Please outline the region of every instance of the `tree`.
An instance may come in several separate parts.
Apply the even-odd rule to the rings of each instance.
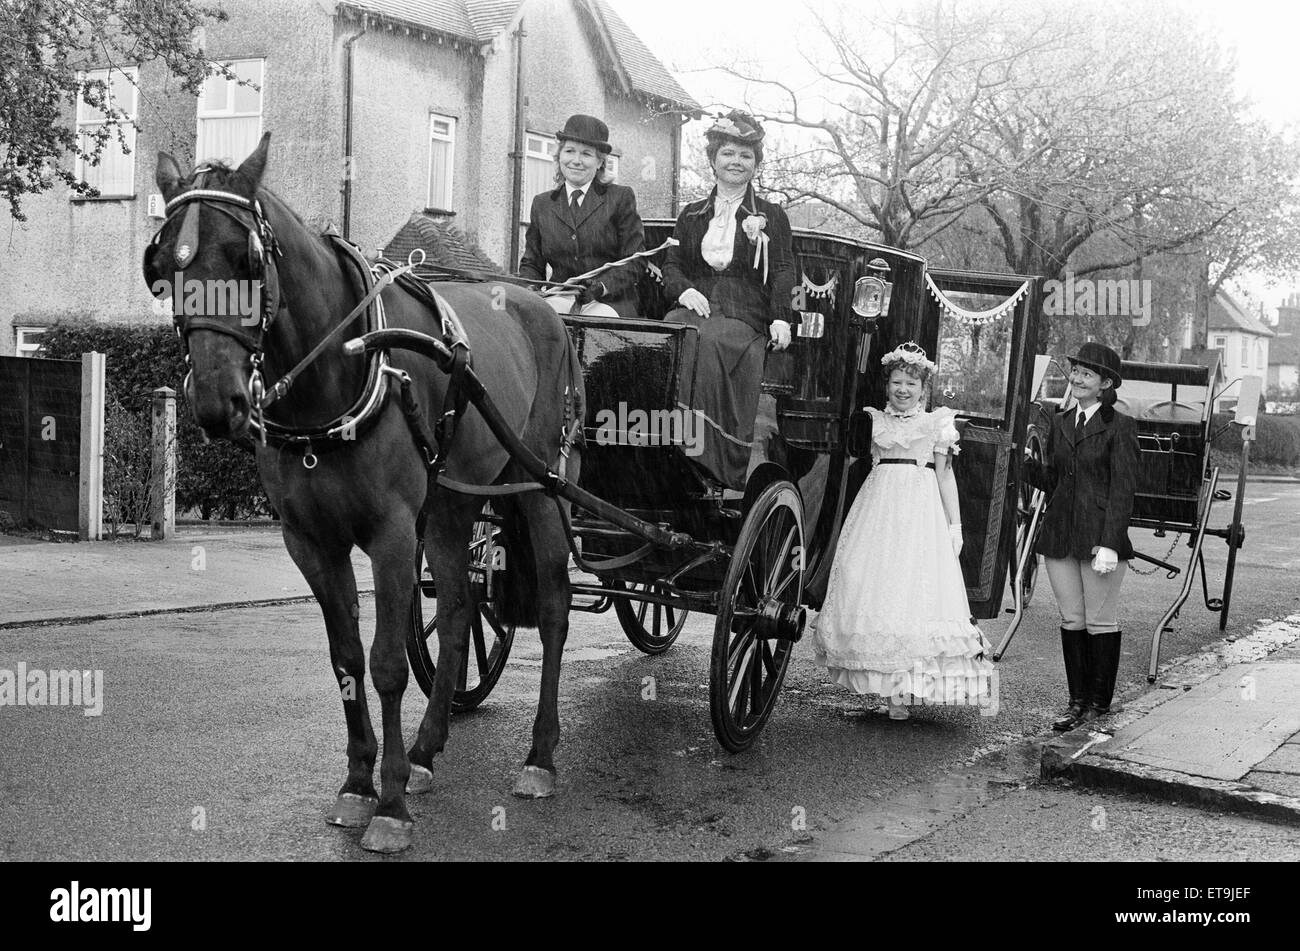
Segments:
[[[98,191],[75,173],[78,159],[95,166],[111,140],[130,150],[122,130],[128,114],[110,95],[110,86],[101,80],[82,81],[78,72],[160,61],[187,91],[197,96],[206,77],[214,72],[230,76],[229,71],[208,62],[193,37],[206,23],[226,20],[224,11],[188,0],[0,0],[0,147],[0,194],[7,200],[13,219],[26,221],[22,208],[24,196],[40,194],[61,180],[79,195],[97,197]],[[92,132],[78,137],[72,117],[80,103],[93,110],[105,120]]]

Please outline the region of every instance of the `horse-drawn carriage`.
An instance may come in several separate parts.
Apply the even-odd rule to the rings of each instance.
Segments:
[[[412,823],[405,795],[432,788],[434,758],[447,742],[449,712],[482,703],[506,665],[515,623],[537,626],[544,654],[532,746],[512,791],[530,799],[554,794],[561,656],[571,607],[615,611],[634,644],[652,654],[670,646],[689,610],[715,614],[710,697],[715,732],[729,751],[748,748],[770,716],[809,609],[820,606],[843,518],[870,466],[867,405],[884,403],[880,354],[913,339],[939,358],[934,401],[962,412],[963,451],[954,464],[966,534],[961,560],[975,617],[996,615],[1015,546],[1015,483],[1027,419],[1038,290],[1032,279],[927,270],[923,259],[907,252],[808,232],[795,233],[801,293],[794,344],[767,359],[755,452],[744,493],[737,498],[700,483],[688,461],[690,437],[676,395],[694,379],[688,328],[661,320],[666,303],[649,267],[641,319],[559,321],[545,301],[501,278],[423,283],[405,278],[411,267],[368,266],[355,247],[331,233],[315,234],[261,181],[270,148],[266,137],[238,169],[208,164],[186,177],[171,155],[160,154],[157,176],[169,217],[145,251],[144,278],[157,295],[191,281],[254,281],[258,305],[252,314],[175,312],[191,371],[182,386],[197,422],[210,436],[245,441],[252,432],[259,473],[281,520],[286,546],[321,606],[347,725],[348,773],[326,821],[366,828],[362,847],[388,853],[410,846]],[[352,549],[366,551],[374,573],[376,623],[368,669],[382,708],[382,790],[373,783],[379,747],[369,716]],[[431,698],[411,746],[406,749],[400,707],[411,665]],[[596,581],[571,582],[565,549]],[[650,242],[668,235],[672,222],[648,222]],[[436,621],[426,618],[429,597],[436,597]],[[443,407],[432,423],[424,408]]]
[[[1025,426],[1037,283],[1013,276],[934,271],[912,253],[798,229],[793,237],[802,298],[793,343],[787,351],[768,353],[753,454],[743,496],[711,489],[690,462],[694,424],[678,398],[693,386],[693,326],[666,322],[658,258],[651,258],[640,291],[641,319],[564,317],[582,366],[587,400],[581,490],[617,507],[617,516],[582,513],[572,517],[573,561],[594,578],[574,581],[572,609],[600,613],[613,609],[631,644],[649,655],[672,646],[692,611],[715,615],[710,675],[710,707],[717,740],[734,753],[750,746],[771,714],[809,609],[820,609],[842,521],[870,467],[868,404],[884,401],[880,355],[909,338],[938,354],[944,369],[935,382],[935,404],[955,406],[962,418],[963,450],[955,465],[967,537],[961,560],[975,617],[996,617],[1014,547],[1016,454]],[[498,542],[499,528],[490,512],[475,530],[470,571],[476,613],[471,630],[472,648],[459,674],[453,709],[468,710],[484,700],[504,668],[515,630],[501,620],[495,603],[511,560]],[[428,568],[421,564],[408,651],[418,680],[427,693],[432,687],[438,648],[427,604],[437,596]],[[618,516],[632,517],[690,540],[666,545]],[[671,221],[647,221],[647,244],[655,245],[671,233]]]
[[[1235,506],[1229,523],[1221,528],[1209,526],[1214,503],[1231,499],[1231,493],[1219,487],[1219,469],[1211,463],[1213,404],[1222,392],[1216,390],[1220,369],[1216,350],[1208,352],[1205,364],[1165,364],[1122,361],[1123,383],[1114,406],[1137,422],[1140,457],[1137,488],[1129,527],[1152,531],[1157,539],[1176,536],[1162,559],[1137,551],[1134,558],[1166,571],[1169,578],[1184,574],[1182,588],[1152,632],[1148,676],[1149,683],[1156,680],[1161,638],[1188,599],[1199,569],[1205,608],[1219,614],[1219,630],[1226,628],[1237,548],[1243,544],[1242,507],[1249,440],[1244,440]],[[1023,486],[1018,503],[1018,553],[1012,579],[1012,610],[1015,615],[993,657],[1000,658],[1013,638],[1034,592],[1038,558],[1034,549],[1045,501],[1042,493]],[[1061,393],[1035,400],[1024,453],[1042,460],[1053,414],[1065,406]],[[1229,548],[1221,598],[1211,598],[1203,553],[1205,536],[1223,537]],[[1188,556],[1185,568],[1169,563],[1179,540],[1186,535]],[[1047,357],[1039,357],[1042,382],[1047,384]]]

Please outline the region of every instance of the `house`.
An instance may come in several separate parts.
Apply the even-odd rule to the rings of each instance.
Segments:
[[[161,222],[162,203],[154,182],[157,151],[166,149],[184,166],[217,158],[238,165],[266,130],[273,134],[265,181],[313,227],[333,225],[369,254],[384,246],[419,212],[455,213],[455,229],[466,242],[509,269],[517,262],[522,223],[534,194],[553,186],[555,132],[573,112],[599,115],[610,126],[615,180],[635,187],[643,216],[673,216],[677,210],[681,126],[699,107],[604,0],[223,0],[229,20],[208,26],[199,40],[212,60],[228,64],[243,83],[211,77],[198,100],[182,91],[159,63],[123,64],[120,70],[100,72],[135,119],[129,155],[115,147],[88,173],[103,195],[84,200],[59,189],[27,200],[28,223],[12,226],[0,268],[0,354],[34,352],[42,329],[69,314],[121,321],[169,320],[140,277],[143,249]],[[92,131],[95,115],[80,114],[74,119],[83,131]]]
[[[1246,375],[1265,377],[1269,366],[1269,344],[1275,333],[1261,321],[1250,313],[1228,292],[1220,290],[1210,302],[1207,326],[1207,348],[1221,351],[1223,370],[1228,384]],[[1235,404],[1235,387],[1227,396],[1226,403]],[[1224,401],[1218,401],[1217,409],[1222,409]]]
[[[1278,389],[1283,391],[1296,392],[1300,387],[1300,294],[1292,294],[1278,308],[1275,338],[1270,342],[1266,386],[1269,390]]]

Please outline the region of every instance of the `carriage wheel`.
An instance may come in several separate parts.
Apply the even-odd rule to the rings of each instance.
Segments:
[[[1033,513],[1033,500],[1037,491],[1022,478],[1018,487],[1017,496],[1016,565],[1025,546],[1033,543],[1034,539],[1026,537]],[[1021,606],[1022,610],[1029,607],[1035,588],[1040,559],[1034,554],[1027,563],[1022,587]],[[1044,449],[1042,441],[1036,430],[1031,429],[1027,433],[1025,455],[1041,464],[1044,458]]]
[[[676,640],[691,612],[670,606],[615,597],[613,604],[623,630],[632,645],[647,655],[657,655],[666,651]],[[648,591],[662,594],[662,586],[643,583],[634,583],[629,586],[634,591]],[[622,581],[615,580],[610,583],[610,587],[620,591],[626,587]]]
[[[452,701],[452,712],[467,712],[477,707],[493,689],[505,668],[515,633],[515,626],[503,624],[496,615],[494,603],[485,599],[485,582],[471,570],[469,596],[476,609],[471,616],[469,647],[461,667]],[[438,644],[436,629],[436,607],[434,586],[425,564],[423,540],[418,543],[416,557],[416,588],[412,610],[412,625],[408,634],[407,653],[415,677],[426,696],[431,694],[436,671]],[[496,530],[490,522],[477,522],[470,548],[471,564],[488,552]]]
[[[804,534],[801,497],[793,484],[782,479],[769,485],[751,506],[743,525],[721,589],[711,660],[710,704],[715,733],[721,744],[732,753],[745,750],[754,742],[775,706],[793,650],[803,626]]]

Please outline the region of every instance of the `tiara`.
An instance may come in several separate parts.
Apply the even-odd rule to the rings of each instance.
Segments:
[[[882,366],[887,366],[894,363],[904,363],[923,368],[931,374],[937,374],[937,365],[928,359],[925,350],[913,341],[907,341],[885,355],[881,361]]]

